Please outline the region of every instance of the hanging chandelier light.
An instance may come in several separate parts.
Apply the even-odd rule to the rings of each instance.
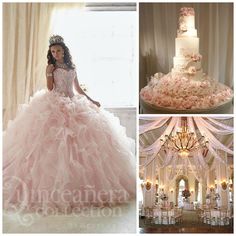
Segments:
[[[197,151],[197,150],[206,148],[208,143],[207,139],[203,136],[197,137],[196,133],[190,131],[187,125],[187,118],[182,116],[181,121],[181,125],[180,130],[175,133],[173,132],[169,135],[165,135],[164,138],[159,139],[162,143],[162,147],[166,150],[171,150],[176,153],[177,152],[180,157],[187,157],[193,152]]]

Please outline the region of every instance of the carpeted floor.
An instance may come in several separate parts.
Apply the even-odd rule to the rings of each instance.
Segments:
[[[136,205],[135,201],[132,203],[118,207],[110,208],[106,208],[99,210],[98,209],[78,215],[74,215],[44,216],[40,216],[33,214],[18,215],[8,214],[4,211],[3,218],[3,233],[136,233]]]
[[[160,225],[150,224],[152,223],[146,224],[144,223],[144,219],[139,219],[139,233],[233,233],[233,226],[213,226],[198,222],[197,216],[195,211],[188,211],[184,210],[183,213],[183,223],[178,224],[174,225]]]

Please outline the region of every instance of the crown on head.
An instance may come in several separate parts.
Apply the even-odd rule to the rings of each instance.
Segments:
[[[64,39],[60,36],[58,35],[54,35],[50,37],[49,42],[50,45],[58,43],[64,43]]]

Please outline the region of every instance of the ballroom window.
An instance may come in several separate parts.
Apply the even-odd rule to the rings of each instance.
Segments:
[[[200,190],[201,192],[201,185],[198,181],[198,185],[197,190],[198,188],[197,197],[197,202],[200,202],[201,201],[201,197],[200,192],[201,194]]]
[[[69,8],[56,10],[53,16],[51,25],[53,34],[59,34],[63,36],[72,54],[73,60],[76,65],[79,82],[86,88],[89,95],[96,100],[100,101],[104,107],[136,107],[136,58],[136,53],[137,49],[136,44],[136,11],[131,7],[116,5],[113,4],[102,8],[100,5],[93,6],[89,5],[82,9]]]
[[[143,203],[143,193],[141,185],[142,185],[144,181],[143,180],[139,178],[138,181],[138,200],[140,207]]]
[[[231,189],[229,192],[229,202],[232,203],[233,201],[233,194]]]
[[[179,183],[179,191],[178,198],[179,206],[182,206],[183,204],[182,190],[183,192],[185,189],[185,182],[182,178]]]

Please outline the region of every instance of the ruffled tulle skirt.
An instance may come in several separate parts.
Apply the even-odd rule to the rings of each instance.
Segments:
[[[49,214],[55,211],[68,212],[90,206],[100,206],[117,204],[126,202],[135,197],[135,159],[131,150],[132,140],[127,137],[124,128],[120,125],[119,120],[110,113],[94,105],[84,96],[78,95],[71,98],[62,96],[54,92],[42,91],[36,93],[29,103],[23,105],[14,120],[10,121],[6,130],[3,135],[3,204],[5,209],[10,210],[20,209],[24,211],[35,211]]]

